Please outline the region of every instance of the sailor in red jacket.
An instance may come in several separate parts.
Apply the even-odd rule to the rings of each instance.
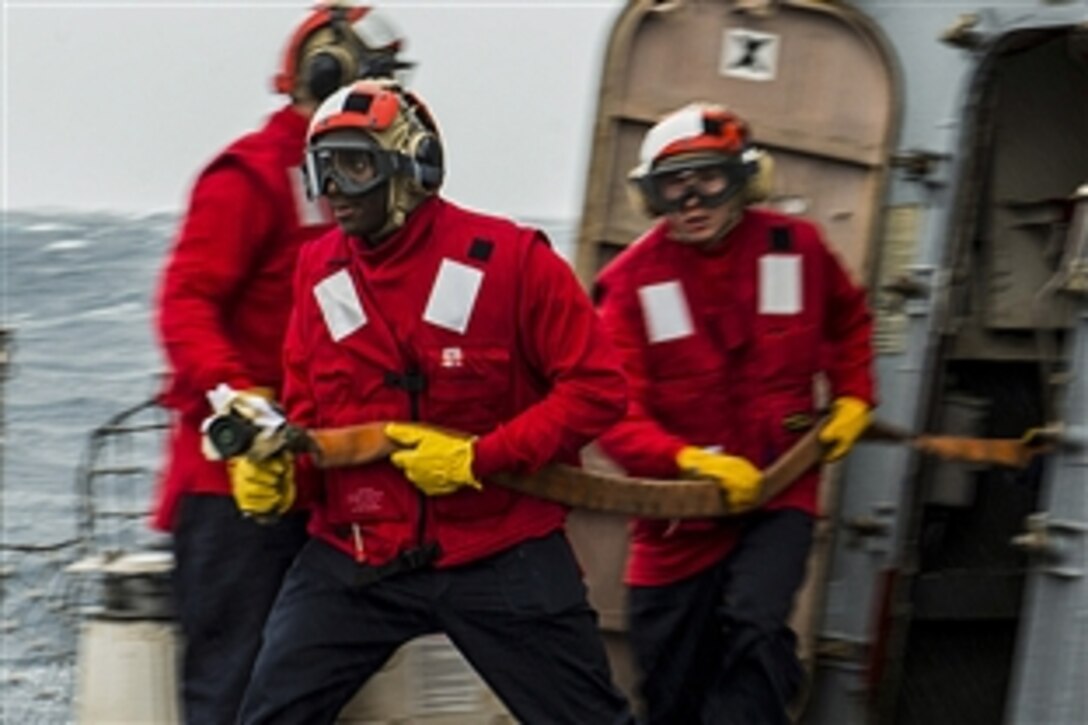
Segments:
[[[718,105],[692,104],[666,116],[646,134],[632,179],[637,197],[651,215],[664,217],[600,273],[595,292],[601,317],[624,361],[631,392],[627,417],[599,440],[604,450],[632,475],[665,478],[694,475],[717,479],[732,505],[751,506],[759,496],[762,469],[790,447],[817,419],[813,380],[824,374],[833,397],[831,422],[822,432],[830,460],[843,456],[866,425],[873,398],[869,315],[864,297],[812,223],[748,206],[768,160],[749,144],[749,130],[739,117]],[[803,676],[787,619],[804,572],[817,505],[818,470],[814,469],[755,512],[736,518],[677,521],[643,520],[633,521],[625,581],[629,587],[630,635],[641,676],[649,723],[787,723],[786,709]]]
[[[170,457],[159,493],[154,524],[172,532],[175,552],[175,595],[186,646],[182,675],[182,696],[186,720],[191,723],[233,723],[259,644],[261,628],[286,569],[306,538],[302,513],[283,517],[275,526],[262,526],[240,515],[231,496],[230,476],[223,462],[205,460],[200,448],[200,422],[212,412],[204,394],[221,382],[276,397],[282,385],[281,346],[291,304],[291,281],[299,248],[305,242],[333,228],[330,214],[305,196],[301,165],[308,120],[321,99],[360,74],[389,74],[402,65],[395,59],[400,43],[386,21],[368,7],[321,6],[308,15],[291,37],[274,87],[291,101],[270,117],[264,127],[237,140],[217,156],[197,177],[180,231],[163,270],[156,308],[158,330],[170,374],[161,401],[176,412],[170,445]]]
[[[433,119],[419,99],[393,84],[362,80],[335,93],[318,109],[310,126],[307,164],[311,194],[326,196],[341,228],[306,246],[300,257],[295,283],[295,304],[285,346],[287,415],[295,424],[323,428],[390,420],[385,433],[404,447],[385,462],[323,471],[308,480],[315,486],[309,542],[289,573],[273,610],[242,710],[242,723],[331,722],[359,688],[402,644],[421,634],[446,632],[520,722],[578,724],[632,722],[626,702],[613,683],[580,572],[564,533],[565,507],[514,492],[488,480],[500,472],[532,471],[554,460],[576,464],[580,448],[622,416],[626,401],[624,376],[586,294],[540,231],[458,207],[437,195],[444,174],[442,148]],[[259,463],[237,459],[252,471],[254,488],[290,480],[296,466],[288,453]],[[462,438],[418,425],[414,421],[472,434]]]

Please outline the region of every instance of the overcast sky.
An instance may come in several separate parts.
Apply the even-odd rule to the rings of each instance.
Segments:
[[[306,16],[310,1],[219,2],[2,0],[0,51],[2,59],[0,208],[8,209],[63,208],[141,213],[182,208],[195,173],[226,142],[256,126],[283,101],[268,89],[291,29]],[[624,4],[622,0],[524,0],[519,2],[387,0],[375,4],[407,37],[407,57],[419,62],[412,83],[436,114],[446,142],[448,174],[444,191],[450,198],[476,208],[525,217],[578,218],[600,71],[610,26]]]

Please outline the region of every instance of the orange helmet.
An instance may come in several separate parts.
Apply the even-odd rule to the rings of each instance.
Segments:
[[[674,211],[684,204],[684,198],[669,198],[662,193],[659,182],[663,176],[693,169],[719,168],[723,177],[715,193],[699,195],[703,203],[709,206],[716,206],[726,202],[744,188],[758,170],[760,152],[750,146],[750,132],[745,121],[723,106],[705,103],[692,103],[665,116],[646,133],[640,148],[638,165],[630,172],[629,177],[641,194],[646,211],[655,215]]]
[[[390,22],[376,10],[367,6],[357,6],[329,2],[318,5],[295,29],[284,52],[281,69],[273,79],[274,91],[290,95],[295,100],[321,101],[337,89],[355,79],[369,77],[394,77],[396,72],[412,67],[412,63],[399,60],[397,55],[406,44]]]

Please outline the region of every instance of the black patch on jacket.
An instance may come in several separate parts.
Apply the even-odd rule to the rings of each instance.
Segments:
[[[771,229],[770,247],[772,252],[786,252],[792,250],[792,235],[790,227],[786,226],[779,226]]]
[[[471,243],[468,253],[469,258],[486,263],[489,260],[494,248],[494,243],[489,240],[477,237]]]

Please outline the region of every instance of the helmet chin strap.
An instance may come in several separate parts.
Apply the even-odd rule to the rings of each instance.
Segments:
[[[398,230],[405,224],[408,215],[430,194],[416,191],[410,179],[398,175],[389,180],[386,191],[386,217],[382,226],[371,235],[377,243]]]

